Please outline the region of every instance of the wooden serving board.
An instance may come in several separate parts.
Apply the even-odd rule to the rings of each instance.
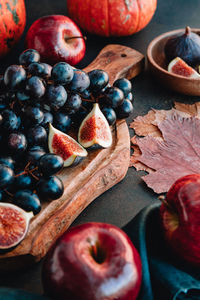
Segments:
[[[124,120],[119,120],[113,130],[113,142],[111,147],[107,149],[91,150],[88,156],[78,165],[63,169],[58,175],[62,179],[65,188],[63,196],[60,199],[50,202],[43,203],[41,212],[31,220],[28,232],[26,237],[16,248],[9,252],[0,255],[0,270],[4,272],[10,270],[18,269],[29,264],[40,260],[59,236],[65,231],[79,214],[97,197],[123,179],[127,172],[129,164],[130,152],[130,140],[128,128]],[[97,57],[84,71],[88,71],[99,68],[108,72],[111,84],[118,78],[123,77],[132,78],[141,72],[144,66],[144,56],[140,53],[130,48],[119,45],[108,45],[101,51]]]

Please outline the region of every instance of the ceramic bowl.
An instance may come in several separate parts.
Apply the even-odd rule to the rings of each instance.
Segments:
[[[173,90],[179,93],[189,95],[196,96],[200,96],[200,79],[187,78],[182,76],[173,74],[167,71],[167,64],[164,52],[164,47],[168,39],[172,37],[178,33],[183,32],[184,34],[185,29],[180,29],[165,33],[159,36],[152,40],[148,47],[147,52],[148,67],[155,77],[164,85],[168,88]],[[191,31],[200,34],[200,29],[192,28]]]

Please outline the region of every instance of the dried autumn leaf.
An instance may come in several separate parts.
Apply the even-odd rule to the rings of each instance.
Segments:
[[[141,170],[141,164],[143,165],[145,170],[150,171],[144,167],[146,166],[152,170],[150,174],[142,177],[149,187],[153,189],[157,193],[167,192],[172,184],[179,178],[185,175],[196,173],[200,173],[200,120],[195,117],[184,118],[179,114],[172,113],[166,114],[166,118],[157,125],[159,130],[162,134],[162,138],[152,137],[150,134],[143,138],[136,138],[134,142],[139,148],[141,154],[134,156],[136,160],[132,163],[136,168]]]

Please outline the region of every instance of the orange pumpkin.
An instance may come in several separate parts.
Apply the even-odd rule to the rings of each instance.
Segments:
[[[11,49],[18,41],[23,33],[26,21],[26,14],[24,0],[0,0],[0,57],[1,57],[7,54]]]
[[[67,0],[68,12],[71,18],[85,30],[93,34],[105,36],[122,36],[131,35],[139,31],[145,27],[150,21],[156,9],[157,4],[157,0],[90,0]]]

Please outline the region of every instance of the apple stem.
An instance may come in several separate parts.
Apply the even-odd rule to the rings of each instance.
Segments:
[[[65,41],[67,41],[73,39],[80,38],[85,40],[86,42],[87,38],[86,36],[73,36],[71,37],[65,37]]]

